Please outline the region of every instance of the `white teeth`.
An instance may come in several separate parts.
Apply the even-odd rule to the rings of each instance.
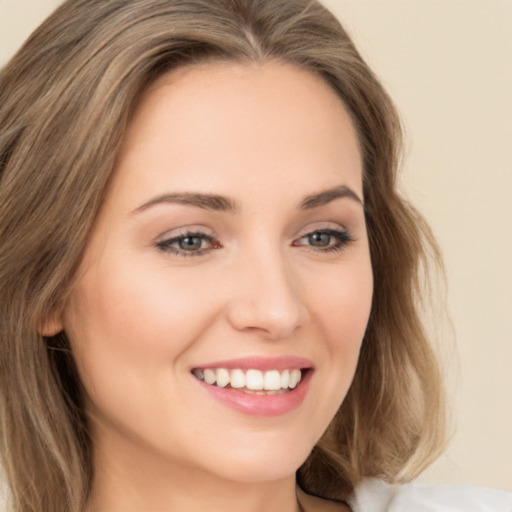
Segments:
[[[263,373],[259,370],[255,370],[251,369],[246,372],[246,387],[251,390],[263,390]]]
[[[238,389],[244,389],[248,392],[268,392],[268,394],[274,394],[281,391],[295,388],[301,380],[302,375],[300,369],[296,369],[280,371],[276,370],[263,371],[255,369],[242,370],[238,369],[229,370],[224,368],[212,369],[202,369],[196,368],[192,372],[195,376],[208,384],[223,388],[229,385],[233,388]]]
[[[216,381],[216,374],[215,370],[209,369],[205,369],[203,373],[204,375],[204,381],[208,384],[214,384]]]
[[[231,371],[231,376],[230,381],[231,387],[238,389],[239,388],[244,388],[246,385],[246,381],[245,374],[242,370],[236,369]]]
[[[218,387],[226,387],[230,382],[230,375],[228,370],[221,368],[216,370],[216,383]]]
[[[280,379],[281,380],[280,387],[284,389],[287,389],[289,386],[290,374],[289,370],[283,370],[285,371],[281,372]]]
[[[281,389],[281,376],[278,370],[275,370],[265,372],[264,381],[263,386],[265,390],[277,390]]]
[[[295,388],[300,381],[301,377],[301,375],[300,370],[295,369],[291,371],[290,375],[290,379],[289,386],[291,389]]]

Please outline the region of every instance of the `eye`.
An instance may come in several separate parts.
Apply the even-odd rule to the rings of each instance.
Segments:
[[[195,232],[187,231],[187,232],[159,242],[157,242],[156,246],[163,251],[180,256],[200,256],[212,249],[218,248],[221,246],[214,237],[203,232]]]
[[[294,245],[307,245],[311,250],[325,252],[339,251],[345,248],[349,243],[354,241],[353,237],[346,230],[326,229],[322,229],[307,234],[300,238]]]

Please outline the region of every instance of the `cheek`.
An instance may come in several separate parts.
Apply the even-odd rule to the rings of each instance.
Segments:
[[[314,306],[312,310],[314,317],[313,323],[321,330],[321,337],[324,341],[323,347],[324,351],[318,355],[323,361],[326,378],[323,391],[320,395],[324,410],[329,411],[328,416],[332,417],[341,404],[351,384],[358,362],[361,345],[366,329],[371,308],[373,289],[373,283],[371,267],[369,258],[362,258],[354,264],[341,269],[335,280],[331,274],[331,279],[326,278],[311,301]]]
[[[331,351],[348,350],[352,347],[359,349],[368,321],[372,302],[373,288],[373,280],[369,258],[361,260],[339,272],[339,277],[327,276],[323,283],[317,282],[318,287],[310,303],[314,305],[313,311],[316,318],[316,322],[323,330],[324,338],[328,340]]]
[[[214,303],[199,293],[200,285],[192,280],[169,282],[165,277],[165,272],[160,273],[147,269],[142,265],[127,265],[104,265],[84,277],[75,290],[64,318],[65,328],[69,336],[81,375],[88,390],[97,389],[105,380],[126,379],[131,382],[137,378],[140,382],[152,375],[157,379],[157,370],[163,367],[167,370],[180,364],[179,356],[190,346],[214,315]]]

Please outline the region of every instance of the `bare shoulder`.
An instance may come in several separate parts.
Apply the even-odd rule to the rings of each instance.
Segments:
[[[297,490],[297,494],[301,505],[305,512],[350,512],[350,508],[345,504],[324,499],[313,496],[307,494],[299,488]]]

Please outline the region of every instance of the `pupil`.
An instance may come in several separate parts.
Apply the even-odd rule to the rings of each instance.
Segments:
[[[329,235],[325,233],[316,233],[309,236],[311,245],[318,247],[324,247],[329,245],[330,239],[330,235]]]
[[[180,240],[179,244],[181,249],[187,250],[191,250],[200,249],[202,240],[198,237],[189,236],[184,238]]]

